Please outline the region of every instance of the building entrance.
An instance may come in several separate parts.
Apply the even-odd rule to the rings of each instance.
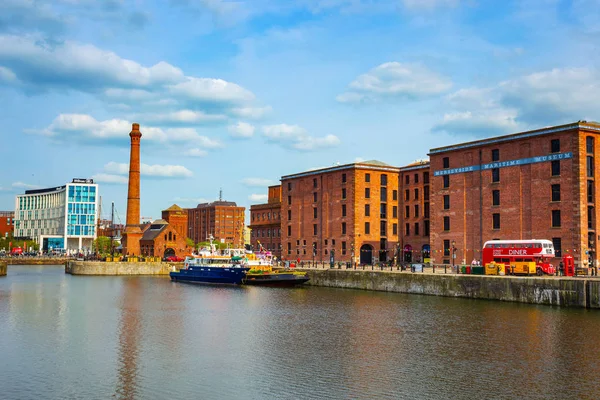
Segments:
[[[372,264],[373,256],[373,248],[370,244],[365,244],[361,246],[360,251],[360,264]]]
[[[167,248],[164,253],[164,258],[172,256],[175,256],[175,250],[171,248]]]

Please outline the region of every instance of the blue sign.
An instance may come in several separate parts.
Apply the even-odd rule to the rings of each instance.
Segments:
[[[484,170],[507,167],[524,165],[557,160],[570,159],[574,156],[572,152],[565,152],[567,153],[550,154],[552,155],[533,157],[529,158],[505,161],[500,161],[478,165],[434,171],[434,176],[439,176]]]

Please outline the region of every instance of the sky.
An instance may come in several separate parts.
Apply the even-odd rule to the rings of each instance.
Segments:
[[[581,120],[600,121],[600,24],[600,0],[254,0],[250,1],[200,0],[1,0],[0,5],[0,140],[3,160],[0,176],[0,210],[14,210],[15,195],[28,189],[60,186],[76,178],[92,178],[99,184],[102,201],[102,217],[109,218],[111,203],[116,205],[116,222],[125,222],[130,123],[137,122],[143,135],[141,142],[141,217],[149,219],[160,218],[161,211],[175,203],[186,208],[222,197],[246,207],[266,201],[267,186],[279,183],[280,176],[333,165],[375,159],[399,167],[426,158],[430,148]]]

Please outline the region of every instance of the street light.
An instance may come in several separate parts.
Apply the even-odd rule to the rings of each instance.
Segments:
[[[452,266],[454,270],[454,262],[456,255],[455,253],[457,249],[456,250],[455,244],[456,244],[455,240],[452,240]]]
[[[312,259],[313,269],[315,266],[315,257],[317,252],[316,243],[313,243],[312,247]]]
[[[354,243],[352,243],[351,246],[351,267],[355,266],[354,265],[354,261],[355,263],[354,258],[355,254],[354,249]]]

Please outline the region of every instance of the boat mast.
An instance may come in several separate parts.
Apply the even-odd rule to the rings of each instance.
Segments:
[[[111,243],[110,241],[111,251],[111,256],[114,252],[113,246],[114,240],[114,202],[112,202],[111,213],[111,220],[110,233],[110,237]]]

